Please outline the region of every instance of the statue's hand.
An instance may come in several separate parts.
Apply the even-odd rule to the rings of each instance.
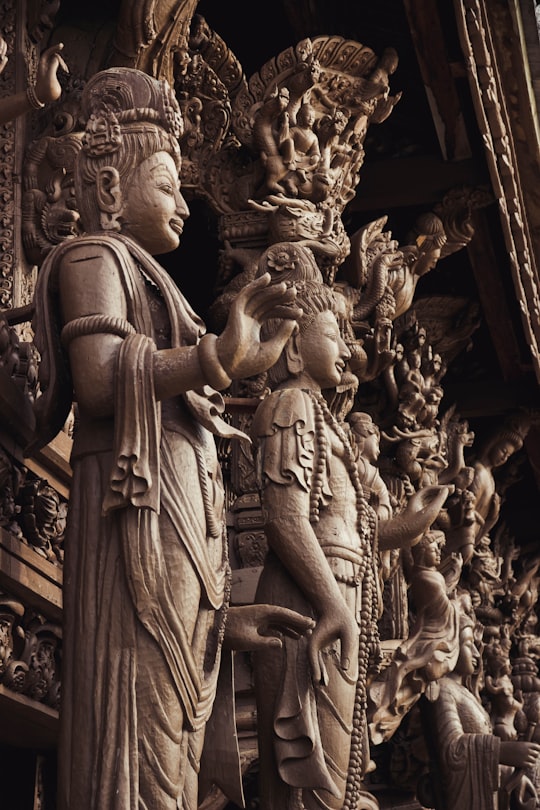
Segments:
[[[227,374],[233,379],[248,377],[265,371],[277,362],[285,345],[295,329],[297,320],[302,314],[301,310],[293,305],[296,297],[296,288],[288,287],[283,283],[270,285],[271,275],[267,273],[245,286],[233,301],[225,329],[218,339],[217,348],[219,359]],[[276,333],[268,339],[261,342],[260,337],[261,326],[266,320],[276,318],[282,321]]]
[[[326,684],[328,679],[322,655],[323,649],[338,639],[341,644],[341,651],[340,662],[342,669],[346,670],[351,677],[355,677],[357,658],[357,641],[359,634],[359,629],[356,621],[352,613],[343,601],[343,605],[334,604],[331,609],[321,614],[309,639],[309,655],[313,678],[316,683]]]
[[[230,607],[227,616],[224,640],[224,645],[228,648],[237,651],[253,651],[270,647],[282,647],[282,635],[298,638],[308,632],[314,627],[315,623],[311,618],[284,607],[264,604],[247,605]]]
[[[502,741],[500,747],[500,764],[520,768],[534,768],[540,755],[540,744],[532,742],[520,741]]]
[[[406,510],[411,513],[416,513],[423,512],[426,516],[426,520],[431,519],[432,523],[449,495],[453,494],[455,488],[453,484],[440,485],[436,484],[426,486],[414,492],[408,501]]]
[[[59,52],[64,48],[63,43],[59,43],[44,51],[41,55],[38,65],[35,89],[38,100],[45,104],[55,101],[61,96],[62,89],[57,76],[58,69],[61,68],[69,74],[68,66]]]

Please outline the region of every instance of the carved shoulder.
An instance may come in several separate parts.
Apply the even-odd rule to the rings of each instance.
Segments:
[[[63,319],[65,323],[86,315],[101,314],[125,318],[127,309],[118,256],[114,250],[106,245],[83,240],[75,240],[73,245],[64,251],[60,260],[58,278],[60,297]]]
[[[259,405],[254,418],[252,429],[252,436],[255,441],[264,437],[272,435],[280,428],[294,428],[301,435],[308,431],[314,432],[314,418],[313,409],[310,397],[305,391],[295,388],[290,388],[273,392]]]
[[[309,489],[313,469],[315,453],[315,433],[314,416],[309,394],[299,389],[286,389],[273,393],[261,403],[256,413],[251,432],[257,451],[257,467],[260,484],[263,488],[268,481],[279,484],[298,484],[304,491]]]

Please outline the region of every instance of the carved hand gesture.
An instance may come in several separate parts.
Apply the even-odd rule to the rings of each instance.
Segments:
[[[323,649],[336,640],[341,641],[341,667],[354,677],[357,654],[356,649],[359,629],[353,614],[343,601],[342,604],[334,603],[330,609],[321,614],[309,640],[309,656],[314,682],[323,684],[327,683],[328,679],[321,653]]]
[[[511,766],[518,768],[534,768],[540,755],[540,744],[532,742],[522,741],[502,741],[500,748],[500,764]]]
[[[245,286],[233,301],[226,326],[217,343],[217,349],[220,362],[229,376],[234,379],[256,375],[270,368],[278,359],[285,345],[296,327],[296,319],[300,317],[302,311],[292,305],[296,296],[296,290],[281,283],[270,286],[271,276],[268,272]],[[275,335],[264,341],[259,340],[262,323],[271,318],[283,319]]]
[[[252,651],[269,647],[282,647],[281,636],[286,635],[296,639],[312,629],[315,622],[310,618],[287,608],[279,606],[260,604],[247,605],[230,607],[228,613],[224,640],[224,644],[229,648],[238,651]]]
[[[60,53],[63,48],[63,43],[59,43],[44,51],[41,55],[38,65],[35,89],[36,94],[39,101],[45,104],[55,101],[61,96],[62,89],[57,77],[57,72],[60,67],[64,70],[69,73],[68,67]]]

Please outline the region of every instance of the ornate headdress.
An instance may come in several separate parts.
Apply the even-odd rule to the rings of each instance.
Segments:
[[[119,67],[105,70],[94,75],[85,86],[82,97],[82,113],[87,124],[83,140],[83,150],[92,156],[97,157],[117,151],[122,143],[122,128],[131,124],[149,123],[159,126],[176,139],[181,137],[183,130],[183,123],[178,102],[167,81],[153,78],[138,70],[130,68]]]

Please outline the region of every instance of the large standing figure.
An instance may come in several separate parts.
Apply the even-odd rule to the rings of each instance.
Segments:
[[[355,807],[367,757],[365,713],[366,672],[376,644],[377,593],[373,554],[375,516],[364,499],[353,451],[345,428],[332,414],[321,391],[335,387],[341,380],[350,353],[340,334],[337,318],[338,308],[331,289],[324,284],[309,250],[277,245],[269,249],[259,268],[267,265],[290,282],[295,281],[303,312],[298,333],[291,337],[278,363],[268,372],[272,392],[259,406],[252,426],[269,551],[256,593],[259,602],[284,605],[318,621],[311,636],[285,643],[282,650],[257,653],[255,663],[260,761],[260,793],[263,810]]]
[[[213,434],[231,435],[232,430],[219,416],[222,401],[215,389],[227,388],[232,378],[259,373],[274,362],[295,326],[294,291],[269,286],[267,276],[246,287],[233,304],[227,325],[220,337],[205,333],[204,326],[164,270],[151,256],[176,249],[188,210],[178,188],[180,111],[168,85],[133,69],[119,68],[96,73],[83,90],[82,111],[88,124],[76,169],[76,191],[86,235],[68,241],[52,251],[41,269],[36,292],[36,341],[42,355],[41,380],[44,393],[37,403],[43,443],[60,429],[74,397],[78,407],[64,579],[65,629],[61,724],[59,809],[64,810],[172,810],[197,807],[197,772],[206,722],[212,708],[227,610],[228,564],[222,516],[223,494]],[[275,338],[260,342],[260,325],[268,317],[284,318]]]
[[[324,284],[311,251],[296,244],[284,243],[271,246],[259,262],[259,273],[269,268],[274,277],[296,285],[302,315],[277,364],[267,372],[271,393],[259,404],[252,427],[265,528],[269,549],[258,586],[258,602],[284,606],[317,621],[313,632],[297,641],[286,640],[282,649],[256,652],[255,677],[259,731],[261,808],[307,810],[377,807],[375,799],[361,789],[369,763],[366,713],[368,676],[378,662],[378,632],[379,599],[376,560],[377,515],[365,498],[349,425],[334,416],[325,396],[338,386],[351,355],[338,326],[339,306],[332,290]],[[426,490],[404,518],[401,528],[385,535],[385,548],[411,544],[433,523],[449,490],[435,485]]]

